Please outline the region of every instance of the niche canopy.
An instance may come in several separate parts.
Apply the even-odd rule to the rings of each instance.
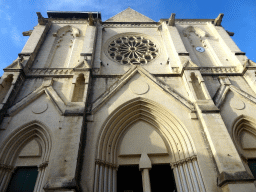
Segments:
[[[142,35],[138,34],[131,34],[127,35],[128,34],[120,36],[110,40],[108,44],[108,51],[107,55],[113,60],[120,63],[121,64],[146,64],[153,60],[159,55],[159,51],[158,47],[153,41]]]

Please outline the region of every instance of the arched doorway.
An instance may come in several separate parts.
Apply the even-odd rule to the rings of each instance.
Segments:
[[[150,175],[149,171],[154,164],[168,163],[172,168],[174,174],[176,186],[178,191],[187,191],[190,189],[196,191],[205,191],[205,189],[199,168],[197,162],[197,158],[195,149],[192,140],[184,126],[167,110],[162,106],[155,102],[142,98],[136,98],[122,105],[113,112],[105,122],[102,128],[97,148],[97,153],[94,186],[94,192],[103,191],[117,191],[117,175],[118,167],[124,165],[138,165],[142,175],[142,179],[143,187],[146,187],[145,182],[150,182]],[[156,145],[149,146],[150,142],[155,139]],[[152,139],[150,137],[152,133]],[[161,142],[156,142],[161,140]]]

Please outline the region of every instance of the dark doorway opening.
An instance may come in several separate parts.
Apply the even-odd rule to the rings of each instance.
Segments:
[[[35,185],[38,173],[38,167],[18,167],[14,172],[12,176],[9,184],[7,190],[7,192],[33,192],[34,190]]]
[[[177,191],[174,177],[173,172],[170,165],[168,164],[163,164],[159,165],[152,165],[152,168],[149,173],[150,174],[151,190],[153,192],[168,191],[170,192]]]
[[[138,166],[119,166],[117,173],[117,192],[123,192],[127,191],[132,192],[143,192],[142,181],[142,176]]]

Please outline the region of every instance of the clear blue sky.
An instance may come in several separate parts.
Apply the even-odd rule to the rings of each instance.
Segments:
[[[130,6],[133,9],[147,16],[156,21],[162,18],[169,18],[172,13],[176,13],[176,18],[201,18],[205,19],[208,18],[213,19],[217,17],[219,13],[224,13],[222,25],[225,29],[235,33],[233,39],[241,50],[246,53],[247,57],[256,62],[256,0],[187,0],[124,0],[122,1],[114,0],[39,0],[0,0],[0,19],[1,23],[0,36],[0,77],[3,73],[2,69],[11,64],[17,57],[18,53],[20,53],[28,38],[22,36],[22,32],[30,30],[38,24],[36,12],[41,12],[44,17],[47,17],[47,11],[97,11],[101,12],[103,21],[113,16]]]

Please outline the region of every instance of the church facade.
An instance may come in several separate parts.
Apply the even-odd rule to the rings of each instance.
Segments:
[[[161,19],[157,22],[129,8],[109,19],[103,22],[99,12],[61,12],[49,11],[46,19],[38,12],[38,25],[22,34],[30,37],[17,59],[5,69],[0,82],[0,191],[69,192],[133,192],[137,191],[152,192],[162,191],[193,192],[256,192],[255,182],[256,172],[256,63],[246,57],[233,41],[231,37],[234,33],[225,30],[221,25],[223,14],[214,19],[176,19],[173,13],[169,19]]]

